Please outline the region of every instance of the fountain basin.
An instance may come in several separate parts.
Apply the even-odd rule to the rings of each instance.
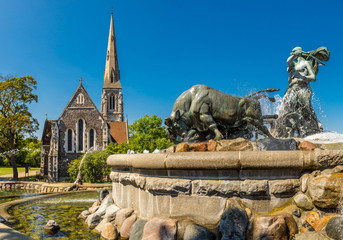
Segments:
[[[183,219],[188,218],[202,225],[211,226],[217,226],[229,198],[234,197],[240,197],[247,207],[257,212],[266,212],[286,204],[297,192],[302,184],[300,177],[305,173],[323,169],[332,168],[338,165],[343,165],[343,151],[339,150],[318,150],[311,151],[267,151],[197,152],[145,154],[123,154],[111,155],[106,162],[112,169],[111,176],[114,202],[121,208],[133,208],[140,219],[148,220],[154,217]]]
[[[8,202],[0,205],[0,215],[7,220],[7,224],[14,229],[12,232],[16,233],[16,230],[35,239],[44,239],[49,237],[44,230],[44,226],[50,219],[54,219],[61,226],[61,230],[51,238],[58,239],[95,239],[99,237],[99,235],[90,231],[84,224],[82,220],[78,218],[79,213],[87,207],[93,202],[98,199],[98,192],[92,191],[84,191],[82,192],[76,192],[54,193]]]

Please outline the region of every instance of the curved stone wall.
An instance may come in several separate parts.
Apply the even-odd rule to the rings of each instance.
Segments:
[[[44,193],[61,192],[68,192],[70,188],[73,184],[71,183],[61,183],[63,184],[55,183],[36,182],[22,181],[1,181],[0,184],[0,189],[7,190],[32,190],[36,192]],[[107,184],[85,184],[78,186],[77,190],[95,190],[105,188],[110,188],[111,186],[112,185],[105,183]]]
[[[300,178],[302,174],[322,169],[332,168],[338,165],[343,165],[343,151],[317,150],[313,151],[279,151],[243,152],[239,151],[233,152],[196,152],[174,153],[142,154],[123,154],[113,155],[108,158],[107,164],[112,167],[111,177],[113,184],[112,196],[116,204],[122,208],[133,208],[140,218],[147,220],[153,217],[160,217],[182,219],[188,218],[200,224],[211,227],[217,225],[226,206],[228,198],[239,197],[251,209],[258,212],[270,211],[285,204],[298,190],[303,184]]]

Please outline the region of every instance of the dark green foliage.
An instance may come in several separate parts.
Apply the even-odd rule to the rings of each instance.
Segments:
[[[23,141],[23,146],[16,157],[17,164],[20,166],[40,167],[41,153],[41,141],[33,138],[28,138]]]
[[[83,164],[81,170],[81,177],[82,181],[87,182],[96,183],[100,183],[108,180],[110,172],[110,168],[106,166],[106,162],[108,155],[109,154],[105,151],[95,151],[88,153],[83,162]],[[73,161],[69,164],[68,172],[73,179],[74,180],[77,178],[78,170],[81,160],[83,156],[81,156],[81,157]]]
[[[126,154],[127,152],[130,148],[130,144],[126,143],[119,144],[112,142],[107,146],[107,148],[106,149],[109,155],[112,154]]]

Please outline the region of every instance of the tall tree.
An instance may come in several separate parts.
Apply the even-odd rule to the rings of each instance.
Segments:
[[[32,135],[38,128],[38,123],[37,119],[33,118],[28,109],[28,105],[33,102],[37,102],[39,97],[32,92],[37,88],[37,83],[32,76],[17,77],[4,77],[0,76],[0,153],[5,152],[5,155],[9,160],[13,169],[13,179],[18,180],[18,173],[16,164],[15,153],[21,146],[24,134]]]

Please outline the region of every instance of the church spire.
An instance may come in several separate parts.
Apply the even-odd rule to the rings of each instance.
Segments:
[[[116,41],[114,29],[113,16],[112,12],[111,17],[109,34],[108,43],[106,61],[105,69],[104,74],[104,81],[102,97],[101,108],[101,112],[104,118],[108,122],[124,122],[123,103],[123,98],[122,89],[120,81],[120,72],[118,66],[118,62],[116,45]]]
[[[116,41],[114,29],[113,16],[113,11],[111,14],[110,28],[109,32],[108,43],[106,61],[105,69],[104,74],[104,83],[103,88],[106,89],[121,89],[120,78],[120,73],[118,65],[117,51],[116,46]]]

